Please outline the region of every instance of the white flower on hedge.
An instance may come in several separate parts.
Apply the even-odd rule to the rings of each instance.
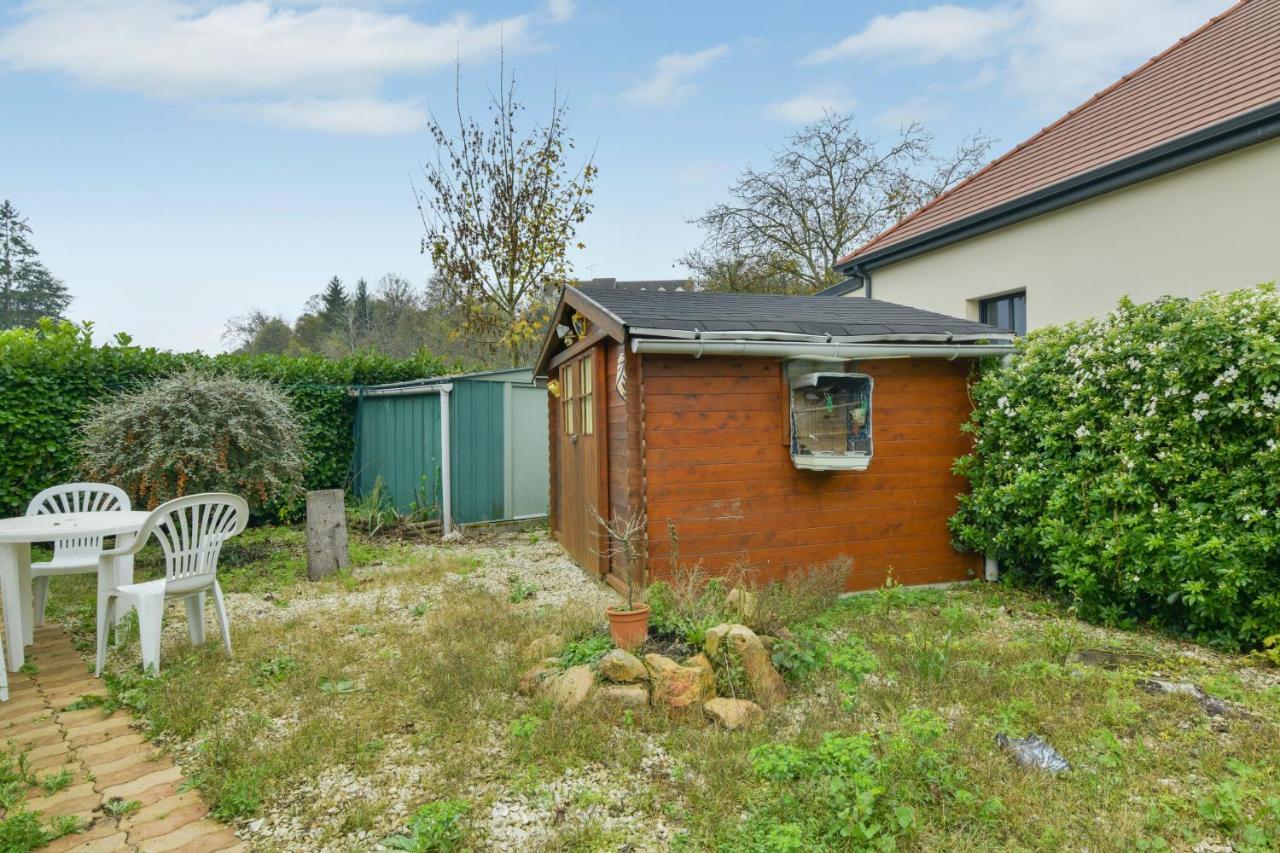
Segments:
[[[1191,415],[1196,422],[1201,422],[1208,413],[1204,410],[1200,409],[1196,409],[1192,411]]]
[[[1130,356],[1126,362],[1130,369],[1134,371],[1138,371],[1142,369],[1142,363],[1136,359],[1137,358]]]
[[[1196,403],[1201,403],[1205,402],[1209,400],[1209,394],[1203,391],[1196,394],[1192,400]]]
[[[1261,404],[1269,409],[1273,409],[1280,408],[1280,393],[1265,391],[1261,397]]]
[[[1213,383],[1214,387],[1233,382],[1239,375],[1239,370],[1234,366],[1230,366],[1217,377]]]
[[[1080,439],[1087,437],[1090,433],[1087,427],[1083,423],[1075,430],[1075,436]]]

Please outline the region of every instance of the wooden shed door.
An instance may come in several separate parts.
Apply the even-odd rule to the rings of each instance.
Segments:
[[[605,545],[594,511],[607,518],[607,509],[603,507],[602,482],[607,483],[606,457],[602,449],[605,445],[605,419],[601,416],[603,393],[601,356],[593,349],[561,365],[558,370],[561,389],[559,418],[558,445],[560,479],[556,515],[559,539],[572,558],[584,568],[602,574],[607,563],[601,555]]]

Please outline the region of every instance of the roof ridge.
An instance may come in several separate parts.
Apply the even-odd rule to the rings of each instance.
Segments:
[[[1232,5],[1138,66],[1084,101],[966,178],[932,199],[924,205],[893,223],[866,243],[837,260],[837,266],[868,252],[901,226],[919,217],[946,198],[994,168],[1102,98],[1108,95],[1185,44],[1229,16],[1244,8],[1252,0],[1237,0]]]

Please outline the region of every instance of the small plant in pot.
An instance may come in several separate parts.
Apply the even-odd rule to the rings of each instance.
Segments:
[[[647,640],[650,607],[639,599],[636,576],[643,548],[646,526],[646,519],[644,513],[635,513],[624,517],[615,515],[612,521],[607,521],[593,510],[596,520],[605,530],[609,538],[609,548],[604,555],[611,561],[616,558],[620,560],[624,568],[626,581],[626,605],[606,607],[611,637],[617,647],[630,651],[642,645]]]

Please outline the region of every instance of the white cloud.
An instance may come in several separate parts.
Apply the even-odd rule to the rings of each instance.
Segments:
[[[875,123],[882,127],[890,129],[897,129],[916,123],[927,124],[946,112],[945,106],[925,97],[915,97],[903,103],[892,106],[878,113],[874,118]]]
[[[283,101],[230,106],[230,111],[286,127],[339,134],[381,136],[409,133],[422,129],[426,125],[427,114],[422,103],[415,101],[386,101],[374,98],[302,98]]]
[[[380,112],[382,126],[407,126],[405,105],[380,101],[379,92],[386,79],[450,66],[456,60],[494,55],[503,44],[525,43],[528,20],[524,15],[480,23],[463,14],[435,23],[423,23],[403,14],[328,2],[293,9],[259,0],[213,5],[195,0],[29,0],[17,14],[15,23],[0,33],[0,62],[16,70],[62,73],[82,83],[161,98],[230,104],[269,116],[284,110],[298,119],[308,103],[318,110],[311,124],[319,130],[335,122],[335,112],[358,108]]]
[[[575,0],[548,0],[547,7],[547,14],[553,22],[562,23],[571,19],[574,15],[576,11],[576,4]]]
[[[660,57],[654,64],[652,73],[648,78],[625,90],[621,98],[630,103],[647,106],[676,106],[685,101],[697,91],[697,86],[688,79],[710,68],[713,63],[727,54],[729,49],[725,44],[692,53],[673,53]]]
[[[1007,89],[1027,99],[1039,113],[1049,116],[1068,110],[1194,30],[1225,8],[1223,0],[1127,0],[1123,4],[1110,0],[1027,0],[1027,24],[1011,47],[1005,77]]]
[[[937,5],[921,10],[913,10],[890,15],[877,15],[859,32],[813,54],[806,59],[810,64],[846,59],[890,59],[901,64],[927,64],[947,59],[969,59],[981,56],[997,44],[998,37],[1012,30],[1018,23],[1019,15],[1015,9],[1003,6],[982,10],[953,5]]]
[[[810,63],[840,60],[879,61],[894,65],[919,65],[950,61],[983,62],[983,68],[968,80],[975,85],[998,83],[1030,104],[1037,113],[1049,117],[1071,108],[1222,11],[1223,0],[1015,0],[982,10],[947,4],[872,18],[862,30],[805,58]]]
[[[765,110],[766,115],[779,120],[796,123],[805,123],[818,120],[828,113],[844,113],[852,109],[856,103],[855,99],[837,89],[829,89],[807,92],[786,100],[774,102],[768,105]]]

